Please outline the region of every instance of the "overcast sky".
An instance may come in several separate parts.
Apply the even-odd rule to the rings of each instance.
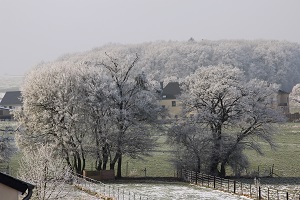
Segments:
[[[1,74],[16,75],[23,75],[35,65],[42,61],[49,61],[54,60],[64,54],[85,51],[109,43],[120,43],[127,44],[161,40],[169,40],[184,41],[192,37],[196,40],[207,39],[211,40],[228,39],[266,39],[285,40],[300,43],[300,0],[0,0],[0,64]]]

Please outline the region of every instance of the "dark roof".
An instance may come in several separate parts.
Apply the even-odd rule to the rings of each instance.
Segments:
[[[291,94],[282,90],[278,90],[278,93],[283,94]]]
[[[8,93],[7,91],[2,99],[0,104],[3,105],[14,105],[18,104],[20,105],[22,104],[21,99],[21,92],[19,91],[8,91]]]
[[[34,185],[30,184],[15,178],[0,172],[0,183],[1,183],[20,192],[23,194],[24,194],[27,189],[31,189],[31,191],[34,187]]]
[[[181,94],[181,90],[178,82],[169,82],[163,89],[162,95],[163,99],[177,99],[175,98]]]

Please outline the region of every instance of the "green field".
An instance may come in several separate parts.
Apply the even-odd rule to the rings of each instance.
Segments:
[[[264,149],[265,155],[261,156],[251,150],[246,152],[249,158],[251,166],[247,171],[248,175],[259,170],[260,176],[268,175],[272,166],[274,165],[274,176],[285,177],[300,177],[300,123],[288,123],[281,125],[278,133],[275,138],[278,145],[277,151],[272,150],[267,144],[261,143]],[[172,150],[165,142],[165,136],[160,136],[158,140],[158,146],[155,151],[149,153],[152,156],[144,157],[141,159],[136,159],[125,157],[124,156],[122,168],[122,176],[141,177],[145,176],[150,177],[173,177],[176,172],[174,167],[170,161],[174,156],[171,150]],[[10,171],[14,174],[16,173],[16,169],[18,165],[18,160],[20,156],[17,154],[9,161]],[[88,161],[86,169],[90,170],[93,169],[93,163]],[[2,167],[7,165],[2,163]]]
[[[256,153],[252,151],[248,151],[247,154],[249,157],[251,165],[251,170],[258,170],[258,165],[261,173],[267,173],[272,165],[274,165],[274,171],[275,175],[282,177],[300,177],[300,123],[287,123],[282,125],[281,125],[278,133],[275,137],[275,140],[278,146],[275,151],[270,148],[267,144],[263,143],[265,155],[261,156]]]

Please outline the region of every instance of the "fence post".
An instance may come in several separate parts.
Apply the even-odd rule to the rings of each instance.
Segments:
[[[208,186],[209,188],[210,176],[210,175],[208,175]]]
[[[268,196],[267,199],[269,200],[269,189],[268,187],[267,196]]]
[[[252,196],[252,192],[251,183],[250,185],[250,191],[249,195],[250,193],[250,199]]]
[[[258,196],[259,200],[263,199],[262,198],[261,193],[261,187],[259,185],[258,190],[259,188],[258,194]]]
[[[243,186],[241,181],[241,193],[243,196]]]
[[[214,190],[216,187],[216,176],[214,176]]]
[[[223,189],[223,178],[221,178],[221,189]]]
[[[236,181],[234,179],[234,195],[236,192]]]
[[[288,200],[289,198],[288,192],[286,192],[286,199]]]
[[[230,190],[230,180],[228,178],[228,193]]]
[[[195,184],[198,185],[198,172],[196,172],[196,177]]]

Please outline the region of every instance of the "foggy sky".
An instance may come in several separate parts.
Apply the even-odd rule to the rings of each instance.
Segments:
[[[84,51],[110,43],[118,43],[127,44],[163,40],[185,41],[192,37],[196,40],[206,39],[210,40],[231,39],[264,39],[285,40],[300,43],[300,27],[299,23],[300,17],[300,0],[294,0],[42,0],[0,0],[0,63],[1,75],[23,75],[35,65],[42,61],[51,61],[65,54]]]

